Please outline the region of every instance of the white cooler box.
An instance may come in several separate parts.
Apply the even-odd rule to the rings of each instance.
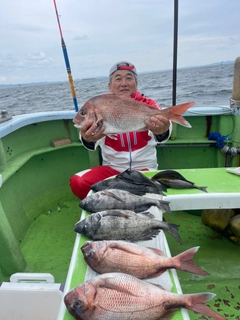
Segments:
[[[56,320],[63,295],[63,284],[54,283],[54,278],[51,274],[41,273],[17,273],[12,275],[9,282],[0,283],[0,320]]]

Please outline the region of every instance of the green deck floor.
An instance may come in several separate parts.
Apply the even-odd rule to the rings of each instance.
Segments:
[[[226,238],[221,236],[213,230],[202,224],[200,216],[180,211],[172,214],[164,214],[165,220],[179,225],[179,233],[182,239],[183,245],[178,244],[172,237],[166,234],[172,257],[192,247],[200,246],[199,250],[194,257],[194,261],[210,274],[206,277],[194,275],[181,271],[177,271],[183,293],[211,292],[216,294],[215,298],[209,301],[208,305],[215,311],[223,316],[228,320],[240,320],[240,247],[232,243]],[[202,320],[206,318],[189,310],[189,315],[192,320]]]
[[[54,277],[56,283],[65,283],[67,273],[70,261],[76,234],[73,230],[74,229],[74,225],[79,219],[82,210],[78,207],[79,201],[75,200],[66,202],[65,202],[59,212],[56,207],[50,213],[46,212],[41,214],[31,226],[28,232],[21,243],[20,247],[27,263],[27,268],[24,272],[39,273],[51,273]]]

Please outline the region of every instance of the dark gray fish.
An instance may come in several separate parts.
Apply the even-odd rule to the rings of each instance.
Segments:
[[[93,240],[126,240],[134,242],[139,241],[149,240],[157,236],[161,229],[167,232],[172,236],[181,244],[181,240],[178,231],[178,226],[174,224],[169,223],[156,219],[151,213],[147,212],[136,213],[130,210],[107,210],[105,211],[97,212],[90,215],[83,220],[76,223],[74,230],[76,232],[84,235]]]
[[[124,180],[122,179],[115,178],[111,179],[103,180],[99,182],[98,182],[91,186],[91,190],[95,192],[102,191],[111,188],[111,189],[115,189],[124,190],[136,195],[141,196],[147,194],[145,193],[150,193],[159,194],[163,195],[162,191],[158,189],[155,187],[137,184],[132,183]]]
[[[124,190],[140,196],[147,194],[145,193],[150,193],[164,195],[162,191],[166,191],[167,189],[165,185],[162,186],[159,182],[150,179],[140,172],[133,170],[127,169],[127,170],[119,174],[115,177],[110,179],[100,181],[96,183],[91,186],[91,190],[96,192],[108,189],[110,188]]]
[[[145,185],[149,185],[155,187],[156,185],[154,181],[146,176],[142,173],[136,170],[132,170],[128,169],[124,171],[116,176],[117,177],[126,181],[141,185],[143,184]],[[157,188],[159,188],[159,185],[157,185]],[[166,190],[164,189],[163,189],[164,191]]]
[[[154,175],[151,179],[154,180],[158,180],[159,178],[176,179],[188,181],[187,179],[178,172],[174,170],[163,170]]]
[[[141,212],[147,210],[152,206],[156,206],[164,212],[172,213],[169,205],[169,201],[153,199],[136,195],[124,190],[114,189],[105,189],[107,190],[100,191],[87,197],[80,202],[79,206],[84,209],[90,212],[96,212],[105,210],[114,209],[132,210],[136,212]]]
[[[181,174],[174,170],[164,170],[154,175],[151,179],[154,181],[159,181],[161,184],[171,188],[184,189],[191,188],[195,188],[204,192],[207,192],[207,187],[203,186],[196,186],[195,183],[192,182],[184,178]]]

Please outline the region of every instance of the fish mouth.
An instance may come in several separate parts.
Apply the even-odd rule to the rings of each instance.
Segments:
[[[81,125],[80,124],[76,124],[75,122],[74,127],[75,127],[79,129],[81,128]]]
[[[87,250],[85,249],[89,249],[88,248],[91,244],[90,240],[89,242],[88,240],[81,248],[81,250],[85,252]]]
[[[83,221],[79,221],[75,224],[74,229],[74,231],[80,233],[83,231],[83,226],[81,222]]]
[[[80,223],[81,223],[82,220],[80,220],[76,222],[75,225],[76,226]]]

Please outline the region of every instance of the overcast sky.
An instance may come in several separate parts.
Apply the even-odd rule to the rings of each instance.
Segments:
[[[172,69],[174,0],[56,0],[58,8],[63,35],[67,48],[73,79],[101,76],[106,76],[112,64],[121,60],[128,60],[134,64],[139,72],[157,70]],[[47,81],[68,81],[53,0],[7,0],[1,1],[0,20],[0,84],[16,84]],[[233,60],[240,55],[240,30],[239,26],[240,0],[179,0],[179,25],[178,68],[200,65],[223,61]]]

